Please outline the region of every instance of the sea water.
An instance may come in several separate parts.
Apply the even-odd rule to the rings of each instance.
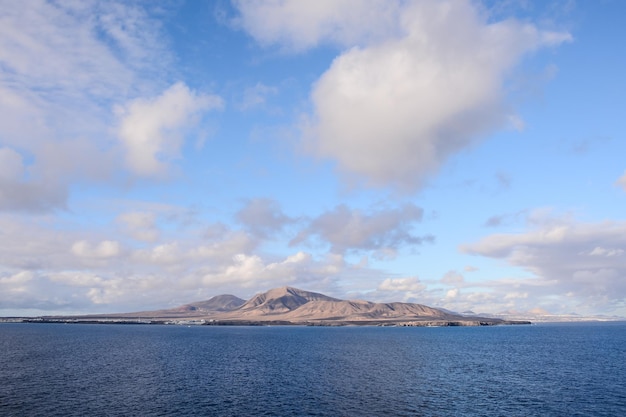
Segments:
[[[626,416],[626,323],[602,323],[517,326],[424,328],[352,327],[250,327],[54,324],[0,324],[0,415],[5,416]]]

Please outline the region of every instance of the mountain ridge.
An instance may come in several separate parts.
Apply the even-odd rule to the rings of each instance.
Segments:
[[[465,326],[507,324],[530,324],[530,322],[520,322],[491,317],[465,316],[445,310],[414,303],[397,302],[383,303],[360,300],[344,300],[313,292],[287,286],[272,289],[256,294],[247,301],[233,295],[226,294],[216,296],[204,301],[194,302],[170,309],[130,313],[44,318],[51,321],[85,322],[90,320],[96,322],[147,322],[154,323],[236,325],[266,324],[319,325],[359,325],[448,326]]]

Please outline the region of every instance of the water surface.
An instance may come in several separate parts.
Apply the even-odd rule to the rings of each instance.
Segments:
[[[384,416],[626,416],[626,323],[521,326],[421,328],[344,327],[245,327],[53,324],[0,324],[0,416],[175,416]]]

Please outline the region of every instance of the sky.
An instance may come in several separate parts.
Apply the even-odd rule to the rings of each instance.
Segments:
[[[125,312],[168,308],[228,293],[247,298],[275,287],[290,286],[347,299],[415,302],[460,312],[626,316],[626,30],[624,1],[333,0],[99,1],[0,0],[0,316]]]

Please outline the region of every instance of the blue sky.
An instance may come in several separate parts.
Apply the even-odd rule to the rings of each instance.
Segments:
[[[1,1],[0,14],[0,315],[96,313],[166,308],[228,292],[246,298],[271,288],[288,285],[343,298],[414,302],[461,311],[489,313],[611,315],[626,316],[626,104],[623,1],[267,1],[80,2],[35,0],[27,2]]]

